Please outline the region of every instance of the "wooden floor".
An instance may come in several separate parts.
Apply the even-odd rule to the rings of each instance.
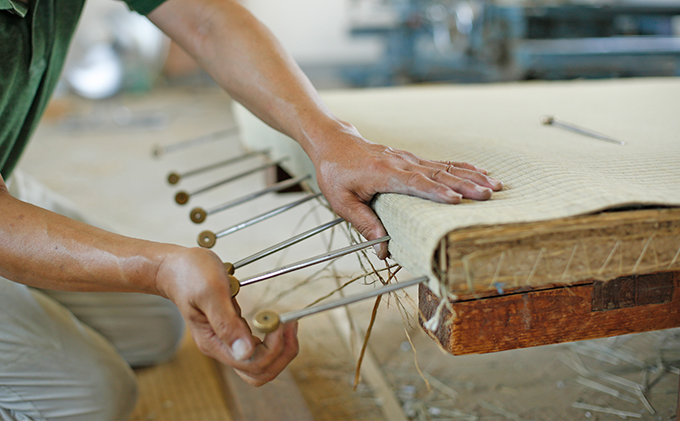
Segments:
[[[168,362],[152,367],[135,370],[138,378],[139,392],[138,404],[129,421],[148,421],[152,420],[175,421],[188,421],[192,420],[211,421],[232,421],[223,396],[223,391],[219,374],[214,361],[200,352],[190,335],[187,333],[177,355]]]

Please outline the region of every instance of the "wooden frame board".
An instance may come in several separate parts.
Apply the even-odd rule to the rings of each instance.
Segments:
[[[450,307],[445,305],[437,331],[424,330],[447,351],[454,355],[486,353],[536,346],[620,335],[655,330],[666,329],[680,326],[680,270],[622,277],[607,282],[585,281],[577,285],[545,288],[450,302]],[[419,307],[421,311],[421,324],[433,316],[440,301],[426,286],[421,285],[419,291]]]

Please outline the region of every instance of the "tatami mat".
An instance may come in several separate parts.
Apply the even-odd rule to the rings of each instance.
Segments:
[[[148,421],[152,420],[175,421],[232,421],[223,397],[223,392],[218,370],[212,360],[200,352],[189,333],[187,333],[177,355],[168,362],[151,367],[135,370],[138,378],[139,390],[139,396],[137,406],[129,421]]]

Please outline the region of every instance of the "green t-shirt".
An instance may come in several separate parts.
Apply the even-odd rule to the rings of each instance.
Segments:
[[[84,4],[85,0],[30,0],[28,5],[16,0],[0,0],[0,173],[6,179],[14,168],[41,116],[58,81],[66,57],[69,44]],[[148,14],[165,0],[125,0],[130,8],[142,14]]]

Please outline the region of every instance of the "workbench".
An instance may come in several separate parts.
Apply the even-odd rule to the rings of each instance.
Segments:
[[[460,206],[440,205],[404,195],[382,194],[372,204],[391,236],[390,251],[395,260],[415,275],[429,275],[430,281],[420,292],[421,322],[442,347],[453,354],[480,353],[680,326],[678,307],[678,272],[680,268],[680,125],[679,114],[680,78],[643,79],[467,85],[437,85],[324,93],[324,100],[341,118],[354,124],[367,139],[413,152],[427,159],[466,161],[489,170],[490,175],[504,182],[506,187],[487,202],[464,201]],[[242,109],[237,112],[248,147],[271,147],[274,156],[292,156],[288,169],[292,174],[314,172],[296,144],[256,122]],[[540,123],[543,115],[555,115],[580,126],[626,141],[623,146]]]

